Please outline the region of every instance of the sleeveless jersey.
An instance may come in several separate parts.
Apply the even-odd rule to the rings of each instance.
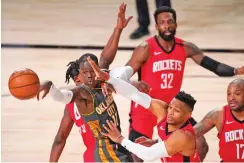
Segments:
[[[146,63],[141,67],[141,80],[145,81],[152,89],[149,95],[153,98],[159,99],[166,102],[166,103],[170,103],[171,101],[180,90],[182,83],[185,64],[186,54],[184,48],[182,39],[175,38],[175,44],[170,52],[166,52],[163,48],[159,43],[156,36],[146,40],[149,46],[150,52],[150,56]],[[133,129],[150,138],[152,137],[153,129],[157,122],[155,116],[148,110],[144,109],[139,105],[132,103],[131,112],[130,114],[132,122],[131,123]]]
[[[195,149],[195,153],[191,156],[184,156],[180,153],[178,153],[173,156],[169,157],[161,158],[162,162],[201,162],[199,156]],[[164,141],[168,139],[168,137],[174,132],[168,132],[168,125],[166,121],[167,118],[165,118],[160,122],[159,122],[157,126],[158,132],[158,134],[162,141]],[[191,132],[195,135],[194,129],[193,128],[189,121],[188,121],[178,129],[182,130],[186,130]]]
[[[93,110],[91,113],[87,114],[82,114],[82,117],[88,125],[92,132],[93,136],[95,139],[95,141],[94,158],[96,162],[125,162],[132,161],[129,152],[123,147],[119,144],[117,144],[109,139],[109,138],[102,135],[101,132],[105,132],[106,134],[106,130],[103,128],[103,124],[107,125],[106,120],[113,121],[117,126],[119,130],[120,131],[121,131],[120,126],[120,121],[118,111],[112,95],[110,96],[105,97],[102,92],[101,88],[91,89],[83,84],[83,88],[84,88],[90,93],[93,98]]]
[[[219,155],[223,162],[244,162],[244,120],[240,121],[234,117],[229,106],[224,106],[223,109],[223,119],[222,128],[220,132],[218,133],[219,143]]]
[[[67,104],[66,107],[68,111],[68,112],[75,124],[78,128],[81,135],[83,139],[83,143],[84,143],[87,149],[86,150],[83,155],[83,158],[84,162],[94,162],[94,156],[93,152],[95,148],[95,140],[91,131],[89,127],[84,121],[81,116],[78,110],[76,105],[73,103],[69,103],[71,104]]]

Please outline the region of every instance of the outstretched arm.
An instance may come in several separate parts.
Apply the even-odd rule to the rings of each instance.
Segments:
[[[70,104],[68,103],[74,102],[77,100],[81,101],[82,100],[92,101],[92,97],[87,89],[81,85],[82,86],[77,86],[72,89],[68,90],[61,90],[55,87],[55,85],[51,82],[53,81],[45,81],[40,84],[40,88],[37,95],[37,99],[38,101],[40,97],[40,93],[43,92],[42,99],[43,99],[49,92],[54,101],[61,102],[65,104]]]
[[[223,63],[221,63],[209,57],[204,55],[202,51],[194,44],[189,42],[184,42],[185,52],[186,50],[187,57],[190,57],[194,62],[207,69],[213,72],[219,76],[225,77],[244,74],[244,66],[243,66],[240,68],[234,68],[230,66]]]
[[[137,156],[145,161],[150,161],[164,157],[171,156],[179,152],[181,152],[185,150],[189,150],[190,148],[194,149],[195,144],[194,135],[191,133],[186,131],[178,130],[173,133],[166,141],[160,141],[156,143],[150,147],[147,147],[133,142],[129,140],[124,138],[118,130],[115,124],[111,122],[107,121],[108,125],[108,127],[107,128],[104,124],[103,126],[108,133],[103,133],[104,136],[108,136],[112,141],[119,143],[131,152],[137,155]],[[192,150],[192,155],[194,152],[194,150]]]
[[[73,126],[73,122],[74,123],[69,114],[66,107],[65,106],[64,114],[61,121],[58,132],[57,133],[53,142],[52,148],[51,150],[50,157],[49,161],[52,162],[57,162],[59,159],[64,147],[65,147],[67,137],[68,137]]]
[[[131,16],[126,19],[125,16],[126,8],[126,4],[124,3],[122,3],[119,8],[118,15],[117,24],[109,40],[103,50],[101,54],[99,63],[99,67],[104,69],[108,69],[110,64],[112,63],[114,59],[117,52],[119,40],[123,29],[127,26],[128,22],[132,19],[132,16]]]

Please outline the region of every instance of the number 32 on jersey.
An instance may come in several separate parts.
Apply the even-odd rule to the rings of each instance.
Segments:
[[[173,73],[163,74],[165,73],[161,74],[162,83],[161,84],[161,89],[169,89],[173,88],[172,83],[174,77]]]

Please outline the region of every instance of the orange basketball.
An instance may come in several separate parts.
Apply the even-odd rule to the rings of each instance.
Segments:
[[[8,84],[9,89],[12,95],[16,98],[22,100],[26,100],[32,98],[36,96],[40,87],[40,83],[39,79],[37,75],[33,70],[26,68],[17,70],[10,76]]]

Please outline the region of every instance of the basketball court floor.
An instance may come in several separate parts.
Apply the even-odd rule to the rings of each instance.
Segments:
[[[2,122],[1,131],[2,136],[1,145],[2,162],[36,161],[44,162],[48,161],[52,144],[60,123],[63,113],[64,105],[52,101],[48,95],[46,99],[39,101],[33,99],[25,101],[20,101],[9,95],[8,86],[8,79],[12,72],[20,68],[30,68],[38,74],[41,81],[46,80],[52,80],[58,88],[65,88],[71,86],[65,84],[65,78],[66,66],[69,62],[79,58],[81,54],[88,52],[93,53],[99,57],[101,50],[78,49],[56,49],[14,48],[1,48],[2,67],[1,76],[1,124]],[[48,1],[16,0],[2,0],[2,44],[24,44],[57,45],[90,45],[102,46],[105,45],[116,24],[117,10],[122,0],[105,0],[101,1],[97,0],[61,0],[57,1],[53,0]],[[177,36],[189,41],[193,42],[203,49],[243,49],[244,23],[244,1],[240,0],[210,0],[200,1],[190,0],[186,1],[172,0],[173,8],[177,10],[178,22]],[[219,78],[214,74],[197,65],[190,60],[187,61],[182,89],[192,94],[198,100],[193,115],[197,120],[201,120],[206,113],[213,109],[221,107],[226,104],[226,90],[228,83],[237,77],[227,78]],[[82,161],[82,155],[85,149],[77,128],[74,126],[68,139],[60,160],[64,162],[78,162]],[[122,34],[120,44],[121,47],[129,46],[135,47],[148,37],[133,41],[129,39],[129,35],[137,26],[137,16],[134,1],[124,0],[127,5],[127,16],[132,15],[134,17]],[[226,53],[222,52],[214,53],[207,52],[205,54],[217,60],[228,64],[235,67],[244,65],[244,53]],[[128,136],[128,117],[130,101],[116,94],[115,99],[118,105],[123,135]],[[220,161],[218,154],[218,146],[217,131],[214,129],[205,135],[209,146],[209,151],[205,161]],[[125,51],[119,50],[111,68],[124,65],[130,57],[133,52],[129,50]],[[152,14],[155,9],[154,1],[148,0],[151,14],[151,24],[150,29],[152,37],[156,32],[154,29],[154,22]],[[154,139],[158,137],[155,129]],[[133,78],[137,78],[136,74]]]

